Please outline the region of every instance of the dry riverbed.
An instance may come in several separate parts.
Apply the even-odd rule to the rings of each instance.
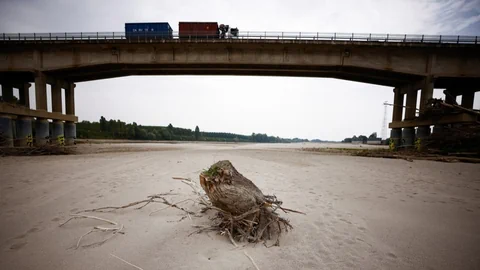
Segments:
[[[250,255],[260,269],[480,269],[480,164],[448,163],[420,160],[385,159],[299,151],[303,148],[334,147],[320,144],[148,144],[134,144],[83,144],[77,146],[78,155],[54,156],[0,157],[0,269],[136,269],[110,254],[112,254],[144,269],[256,269],[244,252]],[[213,233],[189,234],[197,230],[191,225],[209,225],[208,213],[202,217],[183,218],[185,213],[171,207],[150,215],[153,211],[166,207],[162,204],[151,204],[139,210],[130,209],[94,215],[115,221],[125,226],[124,234],[119,234],[101,245],[74,249],[78,239],[95,225],[108,225],[94,220],[74,220],[61,227],[57,226],[69,218],[69,214],[84,209],[124,204],[143,199],[152,194],[170,192],[178,195],[168,195],[168,199],[173,202],[195,197],[190,187],[171,177],[185,177],[197,181],[201,170],[222,159],[230,160],[236,168],[267,194],[274,194],[284,201],[284,207],[300,210],[308,215],[281,214],[290,220],[295,229],[281,237],[279,247],[267,248],[260,244],[234,247],[226,237]],[[95,233],[84,237],[82,245],[96,242],[110,235],[106,233]],[[200,206],[187,202],[181,206],[194,212],[200,210]]]

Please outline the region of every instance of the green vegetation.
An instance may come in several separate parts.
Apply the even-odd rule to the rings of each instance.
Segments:
[[[128,124],[119,120],[108,120],[102,116],[99,122],[84,121],[77,123],[77,138],[82,139],[118,139],[141,140],[163,140],[186,141],[210,141],[233,142],[248,142],[271,143],[309,142],[308,140],[296,138],[292,139],[287,139],[266,135],[268,134],[253,133],[250,136],[230,133],[216,132],[201,132],[197,125],[194,131],[190,129],[180,128],[174,127],[171,123],[167,127],[161,126],[146,126],[138,125],[135,122]]]
[[[359,135],[358,137],[354,135],[352,138],[345,138],[342,142],[346,143],[350,143],[353,141],[362,141],[363,143],[367,143],[367,140],[381,140],[381,138],[378,138],[376,132],[374,132],[368,137],[364,135]]]

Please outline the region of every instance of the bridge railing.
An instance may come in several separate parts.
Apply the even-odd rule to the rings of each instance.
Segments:
[[[461,44],[480,44],[480,38],[477,36],[443,35],[417,35],[395,34],[348,33],[332,33],[310,32],[277,32],[241,31],[237,37],[230,36],[226,39],[267,40],[307,40],[330,41],[363,42],[384,42],[417,43]],[[118,32],[68,32],[64,33],[6,33],[0,34],[0,41],[7,42],[19,42],[23,41],[28,42],[83,41],[93,41],[108,40],[132,42],[150,42],[159,40],[174,39],[207,40],[212,39],[219,39],[219,35],[207,35],[204,33],[194,33],[190,35],[180,37],[178,32],[166,33],[160,33],[138,32],[132,33]]]

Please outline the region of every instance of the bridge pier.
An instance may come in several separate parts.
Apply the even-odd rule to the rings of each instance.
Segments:
[[[75,123],[77,119],[75,115],[74,92],[75,84],[50,77],[41,72],[35,72],[31,77],[35,85],[35,91],[36,109],[30,109],[30,97],[29,93],[31,85],[30,81],[11,81],[2,76],[1,79],[3,102],[0,102],[0,138],[6,138],[6,140],[0,139],[0,145],[8,147],[18,146],[22,147],[29,146],[43,146],[51,142],[61,145],[74,145],[76,136],[76,128]],[[51,103],[52,101],[52,112],[47,112],[47,84],[51,84],[52,88]],[[65,88],[65,94],[66,114],[62,114],[62,88]],[[13,104],[15,100],[13,93],[13,88],[19,89],[19,100]],[[49,119],[52,119],[51,131]],[[11,105],[6,103],[11,101]],[[32,134],[35,133],[34,139]],[[67,141],[64,137],[68,137]]]
[[[469,109],[473,109],[474,99],[475,95],[475,91],[469,90],[465,90],[467,91],[463,91],[462,96],[461,106],[466,108]]]
[[[73,122],[66,122],[65,125],[65,145],[70,146],[75,144],[76,136],[76,124]]]
[[[62,102],[61,89],[62,91],[61,85],[59,81],[56,81],[51,87],[52,111],[55,113],[62,113]],[[64,145],[64,122],[60,120],[54,119],[52,125],[52,133],[51,137],[52,141],[53,144],[62,145]]]
[[[66,110],[66,114],[69,115],[75,115],[75,102],[74,98],[75,94],[75,89],[76,85],[74,83],[70,83],[66,89],[65,88]],[[65,125],[65,144],[68,145],[73,145],[75,144],[76,134],[76,125],[74,122],[68,121]]]
[[[398,92],[396,87],[395,89],[394,104],[392,121],[389,125],[391,129],[391,139],[398,140],[399,129],[403,129],[401,133],[403,146],[407,148],[415,146],[420,150],[424,149],[427,139],[431,136],[443,136],[445,129],[448,125],[457,126],[468,125],[474,122],[478,121],[476,115],[465,112],[458,112],[450,114],[435,114],[436,116],[425,115],[428,109],[428,100],[432,98],[434,87],[434,79],[427,77],[423,80],[404,87]],[[475,96],[475,92],[480,90],[480,89],[462,89],[452,86],[444,91],[446,104],[457,104],[456,99],[460,94],[462,97],[461,106],[467,109],[473,109]],[[400,116],[402,112],[396,108],[404,100],[399,96],[399,92],[407,95],[406,99],[405,116],[403,121]],[[420,107],[418,111],[416,107],[418,92],[420,88]],[[432,131],[430,126],[434,126]]]
[[[32,118],[27,116],[18,116],[16,122],[16,137],[17,145],[21,147],[30,146],[32,146],[31,141],[33,141],[32,132]]]
[[[48,144],[49,140],[49,122],[47,119],[41,118],[37,118],[35,122],[35,146],[44,146]]]
[[[13,128],[13,124],[12,119],[10,115],[5,115],[1,114],[0,117],[0,146],[5,147],[13,147],[14,145]],[[2,90],[4,89],[3,87]]]
[[[404,95],[401,88],[398,87],[393,89],[394,95],[394,102],[392,120],[395,121],[400,121],[402,120],[403,108]],[[391,130],[391,135],[390,137],[394,144],[394,147],[398,147],[401,145],[402,141],[402,131],[400,128],[396,128]]]
[[[411,148],[414,146],[415,134],[415,128],[413,127],[406,127],[408,128],[403,128],[402,133],[402,143],[405,148]]]
[[[31,84],[29,83],[24,83],[19,86],[19,104],[20,104],[28,108],[30,108],[30,95],[29,90],[31,86]]]
[[[52,125],[52,131],[51,140],[52,144],[63,145],[64,145],[64,125],[63,121],[59,120],[53,120]]]
[[[6,83],[2,83],[2,97],[4,101],[10,103],[14,101],[13,88],[12,84]]]

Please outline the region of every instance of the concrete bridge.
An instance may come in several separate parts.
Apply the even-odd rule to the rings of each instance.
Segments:
[[[394,112],[391,124],[393,138],[399,140],[403,138],[408,143],[413,143],[416,126],[418,138],[430,135],[430,126],[478,121],[475,116],[467,114],[447,115],[433,119],[417,118],[417,97],[420,90],[420,115],[424,112],[428,101],[432,96],[434,88],[447,89],[449,100],[461,94],[463,107],[473,108],[474,93],[480,90],[480,40],[476,37],[447,36],[346,34],[287,33],[248,32],[234,39],[198,39],[194,37],[182,40],[175,34],[173,39],[161,39],[154,36],[149,36],[126,39],[123,33],[5,34],[0,37],[0,80],[4,102],[0,103],[0,132],[9,139],[3,144],[10,146],[14,144],[21,146],[28,144],[28,138],[32,133],[32,124],[35,117],[35,141],[37,145],[47,144],[47,137],[55,138],[65,136],[67,146],[74,142],[76,121],[74,95],[75,83],[108,78],[136,75],[233,75],[266,76],[326,77],[389,86],[394,89]],[[29,107],[29,87],[35,83],[36,110]],[[47,112],[47,83],[52,86],[52,112]],[[61,88],[65,89],[66,114],[62,114]],[[20,100],[13,105],[13,88],[19,89]],[[48,118],[53,120],[52,130],[50,134]],[[402,106],[406,95],[406,107]],[[407,111],[403,119],[403,108]],[[12,120],[17,124],[14,130]]]

